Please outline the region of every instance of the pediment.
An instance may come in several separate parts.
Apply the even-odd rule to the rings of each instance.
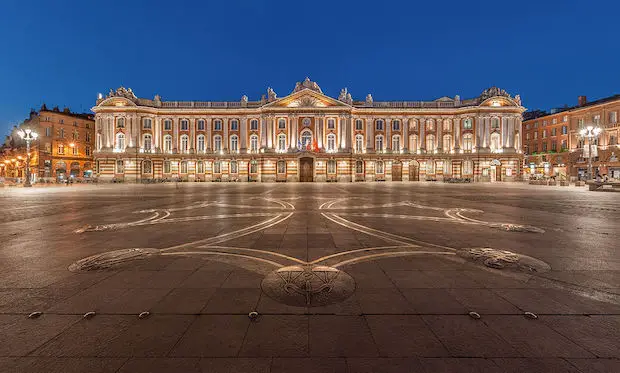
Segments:
[[[348,107],[349,105],[318,92],[308,89],[304,89],[287,96],[279,99],[264,106],[267,107],[301,108],[341,107]]]
[[[488,98],[479,104],[482,106],[501,107],[508,106],[519,106],[517,102],[516,102],[512,99],[508,97],[502,96],[496,96]]]
[[[105,99],[99,103],[98,102],[97,106],[102,107],[107,107],[114,106],[118,107],[127,106],[136,106],[136,104],[131,100],[127,98],[114,96],[115,97],[110,97]]]

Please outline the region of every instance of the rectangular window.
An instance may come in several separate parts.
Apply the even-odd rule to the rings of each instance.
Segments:
[[[170,131],[172,128],[172,121],[170,120],[164,120],[164,130],[166,131]]]
[[[183,131],[187,131],[189,128],[189,121],[187,120],[181,120],[180,125],[180,130]]]
[[[45,130],[45,136],[49,137],[50,135],[51,137],[51,127],[46,127]]]
[[[561,144],[561,148],[562,150],[566,150],[567,148],[567,140],[562,140]]]
[[[547,142],[543,142],[542,145],[542,151],[545,152],[547,151]]]
[[[220,120],[215,120],[214,123],[214,130],[217,131],[221,131],[222,129],[222,121]]]
[[[255,131],[259,130],[258,129],[258,120],[254,119],[250,121],[250,130]]]
[[[551,131],[551,136],[556,136],[556,134],[557,128],[552,128]]]
[[[330,174],[335,174],[336,172],[336,161],[334,160],[329,160],[327,164],[327,173]]]
[[[91,140],[91,137],[90,132],[86,132],[85,140],[88,142],[92,141]]]
[[[359,131],[363,130],[363,121],[359,119],[355,121],[355,129]]]
[[[609,113],[609,123],[617,123],[617,112],[614,111]]]
[[[564,115],[562,119],[563,122],[567,122],[568,120],[568,116],[566,115]]]
[[[205,121],[203,120],[198,120],[197,125],[198,130],[200,131],[204,131],[205,129]]]
[[[530,138],[530,133],[528,132],[524,135],[526,135],[526,140],[529,140]]]
[[[64,155],[64,145],[59,145],[58,148],[58,154],[63,155]]]
[[[232,120],[230,123],[230,130],[233,131],[238,131],[238,129],[239,125],[237,120]]]
[[[91,148],[88,146],[86,146],[85,149],[85,154],[86,156],[90,156],[91,154]]]
[[[552,120],[552,124],[557,124],[557,118],[553,118]]]
[[[328,118],[328,129],[335,129],[335,119],[330,118],[329,120]]]
[[[215,161],[214,163],[213,172],[216,174],[220,174],[221,172],[221,162],[219,161]]]
[[[73,148],[73,155],[78,155],[79,153],[78,148],[79,147],[75,146]]]
[[[122,160],[117,160],[116,163],[116,173],[119,174],[123,174],[124,172],[124,161]]]
[[[557,144],[554,140],[551,144],[552,146],[551,150],[553,151],[557,151]]]
[[[534,137],[532,138],[537,139],[538,139],[538,132],[537,131],[533,133]]]
[[[472,119],[470,118],[466,118],[468,119],[465,119],[463,126],[464,129],[471,129],[472,127]],[[527,127],[529,130],[529,125]]]
[[[164,161],[163,166],[163,173],[168,174],[171,172],[171,162],[169,161]]]
[[[567,126],[562,126],[562,134],[565,135],[567,134],[568,128]]]
[[[376,130],[379,131],[383,131],[383,120],[377,120],[376,123]]]
[[[600,115],[595,115],[593,118],[593,122],[595,125],[599,125],[600,123]]]
[[[394,120],[393,123],[393,130],[396,131],[400,131],[400,121],[396,120]]]
[[[146,118],[145,120],[144,118],[143,127],[145,129],[151,129],[152,127],[152,120],[150,118]]]

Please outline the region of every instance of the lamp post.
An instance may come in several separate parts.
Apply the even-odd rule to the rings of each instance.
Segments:
[[[588,161],[587,178],[588,180],[593,178],[592,167],[592,141],[598,137],[602,130],[600,127],[595,127],[590,125],[580,129],[579,133],[582,138],[588,138]]]
[[[30,170],[29,166],[30,160],[30,142],[36,140],[38,136],[38,134],[29,129],[19,130],[18,134],[22,139],[26,141],[27,149],[27,154],[26,163],[25,167],[26,179],[24,183],[24,187],[32,187],[30,179]]]

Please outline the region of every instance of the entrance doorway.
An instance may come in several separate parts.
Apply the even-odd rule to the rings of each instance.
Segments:
[[[396,161],[392,163],[392,181],[402,181],[402,163]]]
[[[302,157],[304,158],[300,158],[300,182],[313,182],[313,158],[307,157]]]
[[[419,181],[419,164],[417,161],[413,160],[409,162],[409,180],[412,181]]]

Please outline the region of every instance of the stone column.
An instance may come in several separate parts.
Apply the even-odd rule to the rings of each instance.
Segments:
[[[161,152],[161,118],[157,117],[153,119],[153,139],[154,143],[153,145],[154,149],[157,153]]]
[[[438,153],[441,153],[443,149],[443,122],[444,118],[441,117],[437,119],[436,124],[437,125],[436,130],[436,137],[437,143],[436,148]]]
[[[385,147],[386,151],[392,150],[393,152],[392,145],[392,140],[391,136],[392,132],[392,118],[386,118],[385,121]]]
[[[229,118],[224,118],[222,119],[223,133],[222,144],[222,148],[224,152],[228,152],[227,151],[229,147],[229,135],[228,137],[229,131]]]
[[[324,118],[324,114],[320,114],[318,118],[318,122],[317,139],[318,148],[322,150],[323,148],[323,134]]]
[[[240,122],[240,153],[245,155],[247,148],[248,121],[247,117],[243,117]]]
[[[266,115],[262,115],[261,117],[260,128],[259,127],[260,147],[263,148],[267,148],[267,119]]]
[[[419,128],[419,146],[421,153],[425,153],[426,151],[426,122],[427,118],[421,117],[423,118],[419,118],[418,122]]]
[[[179,131],[179,118],[175,117],[172,119],[173,123],[173,142],[172,147],[173,153],[178,153],[178,149]]]
[[[274,122],[274,115],[270,114],[267,119],[267,134],[266,132],[267,138],[267,148],[271,150],[273,149],[274,145]]]
[[[374,152],[375,143],[374,136],[374,130],[375,126],[374,119],[373,117],[368,117],[366,123],[367,145],[367,152]]]
[[[347,114],[345,117],[345,123],[346,123],[344,132],[345,134],[345,151],[349,153],[352,151],[353,137],[353,125],[352,118],[351,114]],[[352,165],[349,166],[353,167]]]
[[[401,119],[402,130],[403,136],[403,143],[402,145],[403,153],[408,153],[409,151],[409,119],[405,117]]]
[[[194,118],[190,118],[189,121],[190,121],[189,126],[190,124],[190,132],[189,137],[190,135],[189,142],[190,140],[189,146],[189,150],[190,154],[194,154],[196,146],[195,147],[196,137],[196,119]]]
[[[457,117],[456,116],[453,120],[453,131],[454,135],[453,137],[455,153],[460,149],[460,126],[461,118]]]
[[[206,124],[205,122],[206,128],[206,150],[207,152],[211,152],[212,147],[211,146],[213,141],[212,134],[213,123],[213,119],[214,118],[210,117],[206,119]]]

